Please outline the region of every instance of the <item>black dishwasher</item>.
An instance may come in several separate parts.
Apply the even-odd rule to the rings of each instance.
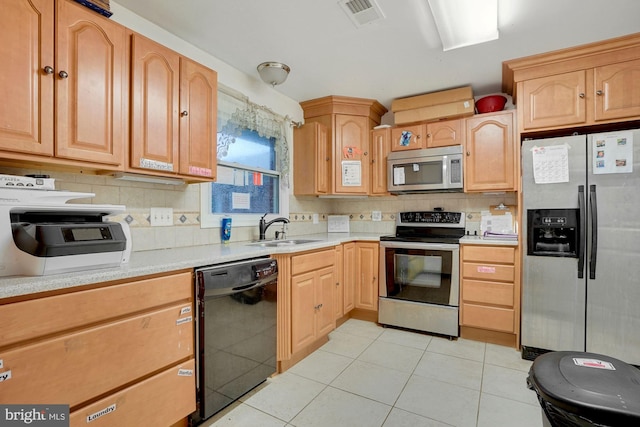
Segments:
[[[262,257],[196,269],[197,318],[196,325],[198,337],[196,347],[198,376],[197,391],[198,411],[192,417],[196,424],[210,417],[264,381],[276,371],[277,260],[267,257]]]

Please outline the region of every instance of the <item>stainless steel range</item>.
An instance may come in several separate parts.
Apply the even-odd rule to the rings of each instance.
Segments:
[[[459,241],[465,232],[465,216],[463,212],[434,211],[402,212],[397,215],[395,236],[381,236],[380,249],[380,278],[379,323],[383,324],[455,337],[459,336]]]

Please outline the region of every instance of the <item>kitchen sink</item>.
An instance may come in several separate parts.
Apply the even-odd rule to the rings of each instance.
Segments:
[[[277,240],[259,241],[248,244],[251,246],[270,247],[282,247],[299,245],[309,243],[319,242],[321,240],[305,239],[288,239],[284,240]]]

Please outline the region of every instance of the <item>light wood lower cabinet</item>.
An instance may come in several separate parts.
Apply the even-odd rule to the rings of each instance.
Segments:
[[[310,353],[326,341],[328,333],[335,328],[335,310],[334,306],[336,289],[335,260],[335,247],[327,249],[296,254],[274,254],[279,266],[278,285],[278,348],[277,355],[279,371],[285,370]]]
[[[127,282],[2,305],[0,300],[0,313],[4,326],[0,332],[0,358],[3,362],[2,373],[11,372],[11,378],[1,383],[0,403],[69,404],[73,414],[72,418],[102,411],[101,402],[117,405],[111,423],[95,425],[145,425],[149,419],[133,401],[147,399],[154,409],[166,415],[161,421],[168,425],[177,421],[195,410],[193,291],[191,271],[158,277]],[[152,399],[162,389],[162,399],[172,403],[168,406]]]
[[[98,401],[74,411],[70,414],[70,427],[86,426],[89,422],[92,427],[133,426],[139,425],[160,426],[168,426],[175,421],[181,419],[194,410],[195,388],[194,380],[195,362],[193,358],[187,362],[181,363]]]
[[[461,245],[461,294],[460,314],[461,336],[471,338],[513,346],[517,346],[519,333],[520,293],[519,285],[520,281],[519,262],[517,255],[517,247],[469,245]]]
[[[356,249],[356,270],[357,278],[355,290],[355,308],[377,312],[379,291],[378,286],[379,242],[356,242],[355,251]]]

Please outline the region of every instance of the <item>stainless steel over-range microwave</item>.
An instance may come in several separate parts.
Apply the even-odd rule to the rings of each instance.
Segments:
[[[463,190],[463,152],[461,144],[454,146],[392,152],[388,155],[387,161],[388,175],[388,191],[392,193],[410,193],[430,191],[437,192],[454,192]]]

